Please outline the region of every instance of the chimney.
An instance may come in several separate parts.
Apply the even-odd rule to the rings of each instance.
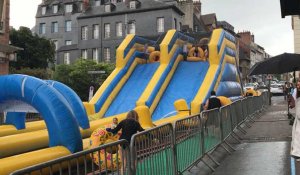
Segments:
[[[181,0],[183,1],[179,1],[178,6],[184,13],[183,25],[187,25],[189,28],[193,29],[193,20],[194,8],[193,1],[191,0]]]
[[[194,10],[194,14],[198,17],[196,18],[200,19],[202,8],[201,10],[201,5],[202,5],[200,1],[201,0],[193,0]]]

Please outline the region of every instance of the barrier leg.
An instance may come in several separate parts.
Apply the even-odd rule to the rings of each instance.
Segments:
[[[222,142],[221,144],[220,144],[222,148],[228,152],[230,154],[232,154],[231,150],[230,152],[229,149],[226,148],[223,144]]]
[[[225,139],[224,142],[228,147],[234,151],[236,151]]]
[[[236,133],[232,132],[231,134],[232,138],[233,138],[239,142],[240,143],[242,142],[240,141],[241,139]]]
[[[216,165],[220,166],[220,163],[215,160],[209,153],[206,153],[206,154]]]
[[[211,166],[204,160],[203,159],[202,157],[201,160],[201,161],[214,172],[215,172],[215,169]]]
[[[239,125],[237,125],[237,129],[243,133],[244,134],[248,133],[245,131],[247,130],[245,130]]]

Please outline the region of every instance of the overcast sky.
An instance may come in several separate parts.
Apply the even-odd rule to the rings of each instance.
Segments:
[[[293,37],[293,32],[291,28],[291,17],[281,18],[280,5],[279,0],[201,0],[203,14],[216,13],[218,21],[224,20],[234,26],[236,32],[246,30],[251,31],[255,36],[255,42],[266,49],[266,51],[273,56],[285,52],[294,52]],[[31,28],[35,25],[35,16],[38,4],[41,3],[41,0],[11,0],[11,16],[10,25],[17,29],[21,26],[25,26]]]

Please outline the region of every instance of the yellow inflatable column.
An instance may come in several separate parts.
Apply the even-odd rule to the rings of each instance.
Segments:
[[[232,102],[230,99],[224,96],[220,96],[216,97],[220,100],[222,106],[225,106],[231,104]]]
[[[176,110],[178,113],[185,112],[186,114],[187,110],[189,113],[189,108],[186,101],[184,99],[180,99],[174,102],[174,106]]]
[[[146,106],[139,106],[134,109],[138,114],[139,116],[139,121],[141,125],[144,129],[146,129],[150,128],[154,126],[151,119],[151,116],[149,108]]]

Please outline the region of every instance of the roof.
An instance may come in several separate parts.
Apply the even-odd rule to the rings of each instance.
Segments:
[[[77,18],[80,19],[94,17],[106,16],[110,16],[127,13],[136,13],[148,11],[159,10],[171,8],[176,12],[181,15],[185,15],[184,14],[176,5],[170,4],[165,3],[153,0],[139,0],[141,6],[135,9],[130,9],[125,2],[122,2],[115,4],[116,7],[114,11],[110,12],[105,12],[104,7],[105,6],[93,6],[88,10],[84,13],[83,13]]]
[[[201,17],[205,25],[210,25],[216,22],[217,21],[216,18],[216,14],[214,13],[211,14],[201,15]]]
[[[12,53],[17,52],[15,51],[23,50],[23,48],[21,48],[14,46],[5,44],[1,44],[0,42],[0,50],[1,52]]]
[[[57,51],[57,52],[64,51],[77,50],[78,49],[77,44],[73,44],[71,45],[67,45],[60,47]]]

